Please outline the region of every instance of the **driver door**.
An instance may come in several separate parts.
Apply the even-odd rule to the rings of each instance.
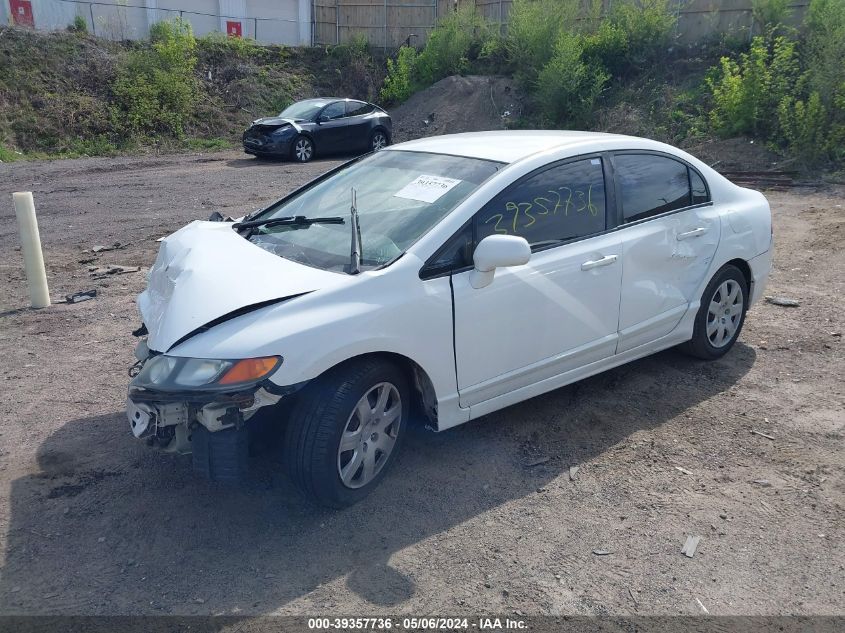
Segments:
[[[522,235],[532,246],[532,257],[527,265],[496,270],[492,284],[479,289],[471,287],[469,270],[453,274],[456,369],[461,407],[472,407],[508,393],[535,385],[580,367],[612,356],[616,350],[622,271],[622,249],[618,232],[606,232],[612,192],[605,191],[605,166],[600,156],[589,156],[543,168],[510,186],[478,212],[473,221],[476,244],[490,234]]]
[[[338,101],[330,104],[324,108],[318,117],[314,132],[316,149],[322,153],[337,152],[347,149],[348,141],[348,129],[346,115],[346,105],[344,101]]]

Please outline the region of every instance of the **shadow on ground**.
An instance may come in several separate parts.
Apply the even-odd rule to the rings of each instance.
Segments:
[[[271,486],[232,489],[207,483],[192,476],[189,458],[152,453],[132,440],[122,412],[73,420],[49,437],[38,450],[38,471],[13,481],[5,566],[0,579],[0,613],[154,614],[169,613],[268,613],[303,598],[323,583],[333,582],[368,604],[401,613],[403,603],[416,595],[416,582],[390,566],[391,555],[511,501],[529,495],[573,465],[580,464],[610,449],[635,431],[652,429],[734,385],[754,365],[755,351],[740,343],[725,359],[705,364],[670,351],[630,364],[440,434],[413,431],[393,469],[377,491],[351,510],[331,511],[309,505],[281,476],[273,477]],[[538,468],[526,465],[544,455],[552,459]]]

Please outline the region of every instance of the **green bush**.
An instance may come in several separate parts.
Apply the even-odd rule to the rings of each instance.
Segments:
[[[404,46],[399,49],[396,60],[387,59],[387,73],[380,94],[382,100],[389,103],[399,103],[408,99],[413,92],[414,80],[413,76],[417,58],[417,52],[414,47]]]
[[[713,106],[709,114],[709,119],[716,132],[724,136],[747,134],[767,138],[776,133],[778,125],[778,109],[782,101],[795,93],[801,77],[798,55],[795,42],[783,36],[776,37],[771,41],[759,35],[753,39],[749,52],[741,54],[738,62],[724,56],[720,61],[720,65],[709,73],[706,82],[712,94]]]
[[[806,66],[808,70],[808,80],[810,89],[818,92],[823,103],[829,106],[833,105],[836,95],[845,95],[845,41],[845,3],[840,0],[812,0],[808,9],[806,19],[807,41],[807,55]]]
[[[584,62],[581,38],[573,34],[562,32],[559,37],[550,60],[538,74],[536,89],[536,99],[543,117],[553,123],[573,126],[585,123],[594,106],[597,99],[609,77],[602,68]]]
[[[253,39],[245,37],[231,37],[224,33],[217,31],[196,39],[196,45],[198,49],[202,49],[206,57],[215,58],[221,58],[233,56],[242,59],[251,59],[263,54],[264,48]]]
[[[785,144],[793,155],[808,164],[813,164],[824,158],[828,146],[828,120],[826,111],[817,92],[813,92],[806,101],[795,100],[791,97],[785,97],[780,104],[778,110],[778,120]]]
[[[756,26],[762,31],[777,29],[782,26],[791,14],[790,0],[752,0],[752,15]]]
[[[669,0],[644,0],[636,2],[632,0],[614,2],[609,15],[600,24],[596,31],[585,38],[584,47],[586,56],[603,65],[614,76],[640,71],[660,58],[671,44],[672,32],[676,22],[676,16],[669,8]]]
[[[415,64],[415,78],[423,85],[429,85],[449,75],[464,73],[468,69],[470,60],[477,57],[488,35],[488,27],[486,22],[473,6],[466,5],[442,19],[431,33],[425,47],[417,56]]]
[[[112,90],[114,97],[113,117],[118,125],[122,123],[132,135],[163,134],[178,137],[183,135],[185,122],[192,112],[197,98],[198,87],[194,72],[197,60],[195,55],[196,43],[189,23],[178,19],[156,23],[150,29],[151,48],[131,50],[120,63]]]
[[[73,21],[68,27],[68,31],[83,34],[87,33],[87,23],[84,17],[80,15],[76,15],[73,20]]]
[[[509,13],[508,31],[505,43],[510,63],[517,79],[528,85],[535,80],[540,70],[551,60],[562,30],[574,30],[579,11],[578,0],[514,0]]]

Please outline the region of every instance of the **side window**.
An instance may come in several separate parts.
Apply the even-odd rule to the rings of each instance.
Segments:
[[[644,154],[615,155],[614,162],[615,176],[620,188],[622,209],[624,222],[631,222],[689,206],[691,198],[688,169],[685,164],[667,157]]]
[[[357,116],[368,114],[373,111],[373,106],[369,104],[357,101],[351,101],[347,103],[346,113],[348,117]]]
[[[692,204],[702,204],[710,201],[710,199],[706,185],[703,179],[697,172],[690,168],[689,171],[692,196]]]
[[[473,241],[471,223],[467,225],[448,241],[427,263],[421,272],[421,277],[425,278],[469,266],[472,262],[471,253]]]
[[[477,241],[494,234],[515,235],[522,236],[533,246],[540,246],[546,243],[570,240],[604,231],[606,227],[606,198],[602,162],[601,158],[590,158],[567,163],[546,169],[510,187],[498,195],[475,216]]]
[[[341,118],[345,116],[345,102],[336,102],[327,106],[322,112],[321,116],[326,117],[331,120],[334,119]]]

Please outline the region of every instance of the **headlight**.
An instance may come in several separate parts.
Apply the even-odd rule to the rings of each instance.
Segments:
[[[132,386],[168,391],[188,389],[210,390],[215,389],[229,389],[253,384],[270,375],[282,363],[282,358],[277,356],[232,360],[182,358],[164,355],[158,355],[149,359],[139,374],[132,381]]]
[[[295,131],[291,126],[287,125],[279,128],[273,131],[271,135],[275,137],[280,137],[291,134]]]

